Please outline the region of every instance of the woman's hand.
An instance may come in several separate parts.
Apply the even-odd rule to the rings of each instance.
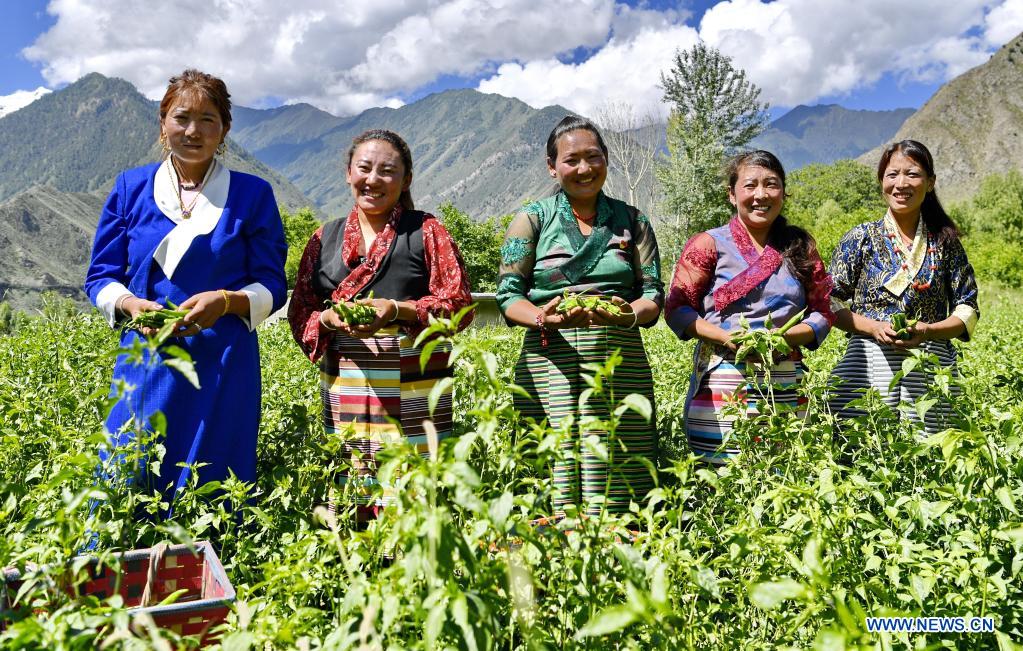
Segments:
[[[620,311],[617,315],[607,311],[599,307],[594,310],[587,311],[590,315],[589,326],[614,326],[628,328],[638,324],[638,319],[633,307],[630,303],[618,296],[611,296],[610,301],[614,304],[619,307]]]
[[[129,296],[121,301],[118,307],[124,313],[131,319],[133,319],[143,312],[160,310],[165,307],[157,302],[133,296]],[[141,333],[147,337],[152,337],[156,335],[159,329],[156,328],[146,327],[141,329]]]
[[[872,319],[867,323],[866,334],[874,339],[877,343],[885,345],[892,345],[898,342],[896,332],[892,327],[891,323],[873,320]]]
[[[188,312],[179,323],[172,335],[178,337],[193,336],[205,329],[212,327],[219,318],[224,315],[227,304],[223,293],[219,291],[206,291],[194,295],[178,306],[180,310],[187,310]]]
[[[332,331],[342,331],[346,334],[350,334],[346,323],[335,310],[328,307],[322,311],[319,317],[319,321],[322,330]]]
[[[374,336],[377,331],[393,322],[397,318],[396,303],[389,299],[377,298],[373,299],[363,299],[355,302],[360,304],[372,306],[377,313],[372,323],[361,325],[354,325],[342,324],[341,330],[353,337],[362,339]]]
[[[907,331],[910,336],[908,339],[901,339],[895,338],[893,345],[897,348],[904,349],[916,348],[925,341],[931,338],[930,334],[931,324],[919,321],[913,325],[907,327]]]
[[[557,296],[540,308],[543,327],[549,330],[559,329],[582,328],[587,327],[590,322],[591,312],[581,307],[575,307],[568,311],[563,313],[557,311],[557,307],[562,301],[562,296]]]

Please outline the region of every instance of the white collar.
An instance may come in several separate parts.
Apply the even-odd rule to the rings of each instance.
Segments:
[[[216,227],[225,207],[230,185],[230,171],[213,160],[214,167],[195,202],[189,219],[183,219],[178,192],[178,177],[168,156],[157,170],[154,182],[154,200],[161,212],[176,225],[159,244],[153,255],[154,260],[159,264],[167,277],[171,278],[178,265],[195,237],[208,234]]]

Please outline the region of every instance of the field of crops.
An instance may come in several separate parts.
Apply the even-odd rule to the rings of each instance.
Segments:
[[[48,572],[31,572],[0,641],[0,648],[171,648],[194,643],[129,620],[117,599],[71,598],[52,587],[85,579],[70,559],[95,534],[102,549],[147,547],[162,540],[214,539],[239,598],[224,628],[223,648],[500,649],[625,648],[1013,648],[1023,637],[1023,355],[1023,310],[1019,294],[986,294],[975,340],[964,347],[963,378],[936,376],[936,392],[960,381],[964,390],[954,406],[961,426],[924,440],[889,410],[874,403],[867,417],[836,436],[823,399],[830,372],[845,342],[838,332],[808,359],[809,418],[770,413],[737,429],[746,454],[717,472],[700,467],[689,457],[680,427],[692,349],[661,326],[644,333],[656,380],[656,412],[663,448],[658,488],[628,516],[566,520],[550,528],[529,523],[550,513],[550,469],[566,434],[519,422],[511,406],[510,373],[522,334],[506,328],[471,330],[457,338],[456,416],[460,435],[427,460],[396,446],[381,474],[401,484],[401,503],[363,531],[353,529],[340,477],[339,442],[322,434],[315,369],[302,357],[283,323],[262,330],[264,393],[258,485],[193,486],[176,504],[173,521],[134,516],[160,510],[159,498],[121,486],[104,487],[105,502],[90,515],[90,499],[101,496],[93,477],[116,338],[97,316],[81,316],[56,302],[0,339],[0,566],[48,565]],[[997,633],[867,633],[866,616],[992,616]],[[333,490],[338,513],[322,508]],[[610,399],[595,389],[589,400]]]

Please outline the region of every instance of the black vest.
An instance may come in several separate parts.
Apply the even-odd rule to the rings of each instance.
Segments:
[[[396,234],[389,249],[367,285],[360,292],[357,298],[365,298],[371,290],[375,297],[400,300],[417,300],[429,294],[429,271],[426,265],[422,229],[425,213],[414,210],[404,210],[397,225]],[[313,285],[320,299],[329,300],[338,286],[351,272],[342,255],[343,236],[347,217],[325,223],[321,237],[321,249],[319,259],[313,273]]]

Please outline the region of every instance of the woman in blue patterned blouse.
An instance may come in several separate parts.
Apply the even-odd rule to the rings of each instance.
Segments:
[[[905,140],[888,146],[880,158],[877,174],[888,210],[881,219],[856,226],[844,236],[835,251],[829,268],[834,281],[833,299],[841,305],[835,307],[837,326],[849,333],[850,341],[845,355],[833,373],[841,381],[830,401],[831,408],[841,417],[852,417],[863,413],[847,404],[871,387],[879,391],[885,403],[896,409],[901,402],[913,403],[927,393],[926,377],[920,372],[911,373],[890,388],[891,382],[911,349],[920,348],[937,356],[942,366],[954,368],[957,357],[951,339],[969,340],[978,319],[978,291],[972,266],[968,260],[957,229],[940,204],[934,190],[935,178],[933,159],[926,147],[917,141]],[[943,400],[925,413],[924,430],[931,434],[945,426],[951,409]],[[919,321],[899,337],[891,321],[899,313]],[[914,421],[920,420],[913,409],[904,413]]]

